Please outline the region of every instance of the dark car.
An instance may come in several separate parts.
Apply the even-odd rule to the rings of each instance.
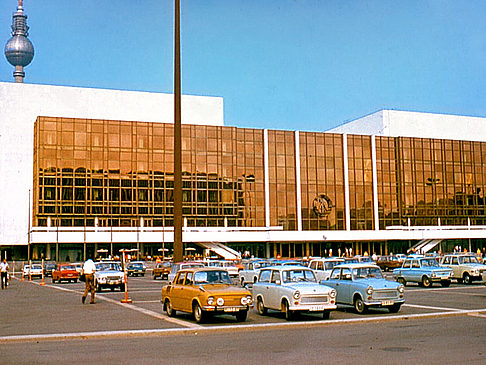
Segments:
[[[127,272],[128,276],[144,276],[146,270],[143,264],[143,263],[136,262],[132,262],[127,265]]]
[[[385,256],[380,256],[377,261],[376,264],[384,271],[389,271],[402,266],[402,262],[400,261],[398,257],[391,255],[387,255]]]
[[[172,263],[170,262],[158,262],[160,263],[156,263],[155,267],[153,269],[153,278],[154,280],[159,277],[166,280],[168,279],[168,276],[171,271]]]
[[[53,263],[49,262],[44,264],[44,276],[47,277],[52,277],[52,272],[56,267],[56,263],[52,262]]]

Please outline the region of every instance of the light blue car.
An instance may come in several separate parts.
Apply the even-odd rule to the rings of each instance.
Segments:
[[[450,285],[453,274],[453,270],[449,268],[440,266],[439,265],[435,258],[415,256],[416,257],[408,257],[404,262],[401,268],[393,269],[393,277],[401,284],[405,285],[409,282],[414,282],[426,288],[431,287],[434,282],[442,283],[440,284],[444,287],[448,287]]]
[[[366,263],[352,263],[339,265],[334,267],[328,280],[321,281],[321,284],[334,288],[337,292],[336,302],[339,304],[352,305],[359,314],[366,313],[369,307],[382,307],[387,308],[390,312],[395,313],[399,311],[401,306],[405,301],[404,296],[404,286],[394,281],[389,281],[384,278],[381,270],[377,265]]]

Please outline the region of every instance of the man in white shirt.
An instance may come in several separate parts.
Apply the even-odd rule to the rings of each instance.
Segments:
[[[0,264],[1,280],[1,286],[2,290],[7,288],[8,282],[8,274],[9,266],[5,258]]]
[[[84,263],[83,268],[83,273],[85,277],[85,289],[84,293],[82,297],[82,303],[84,304],[89,291],[90,292],[91,292],[90,304],[94,304],[95,302],[95,291],[94,278],[94,274],[96,270],[96,267],[94,263],[91,259],[89,259]]]

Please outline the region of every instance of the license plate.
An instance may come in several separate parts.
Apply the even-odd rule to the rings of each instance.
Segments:
[[[239,310],[239,308],[236,308],[230,307],[228,308],[224,308],[224,312],[238,312]]]
[[[390,300],[386,301],[382,301],[381,304],[382,306],[386,306],[393,305],[394,303],[394,301]]]
[[[325,306],[323,305],[314,305],[309,308],[309,311],[321,311],[325,309]]]

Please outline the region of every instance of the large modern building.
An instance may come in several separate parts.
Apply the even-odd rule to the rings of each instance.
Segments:
[[[183,241],[187,248],[210,251],[224,257],[234,257],[243,251],[258,256],[288,257],[375,253],[404,252],[413,247],[422,251],[435,249],[448,250],[455,246],[484,251],[486,244],[486,118],[383,110],[324,132],[288,131],[238,128],[223,125],[223,98],[183,95],[182,100]],[[0,83],[0,254],[16,259],[84,260],[102,251],[115,256],[121,249],[137,249],[140,255],[170,255],[174,240],[173,217],[174,163],[173,94],[23,84],[24,69],[34,58],[34,48],[28,37],[27,17],[20,2],[13,17],[12,36],[5,48],[6,59],[14,66],[15,83]]]
[[[351,249],[356,253],[381,253],[405,251],[418,242],[434,244],[441,242],[445,251],[458,244],[473,250],[486,246],[485,190],[486,186],[486,119],[468,117],[384,110],[326,132],[288,131],[238,128],[223,125],[223,98],[217,97],[183,96],[183,193],[184,241],[186,246],[207,248],[224,256],[231,253],[248,251],[253,255],[286,257],[335,254]],[[136,248],[143,254],[156,255],[173,247],[173,95],[165,94],[10,83],[0,83],[0,243],[10,256],[80,260],[103,249],[114,255],[122,248]]]

